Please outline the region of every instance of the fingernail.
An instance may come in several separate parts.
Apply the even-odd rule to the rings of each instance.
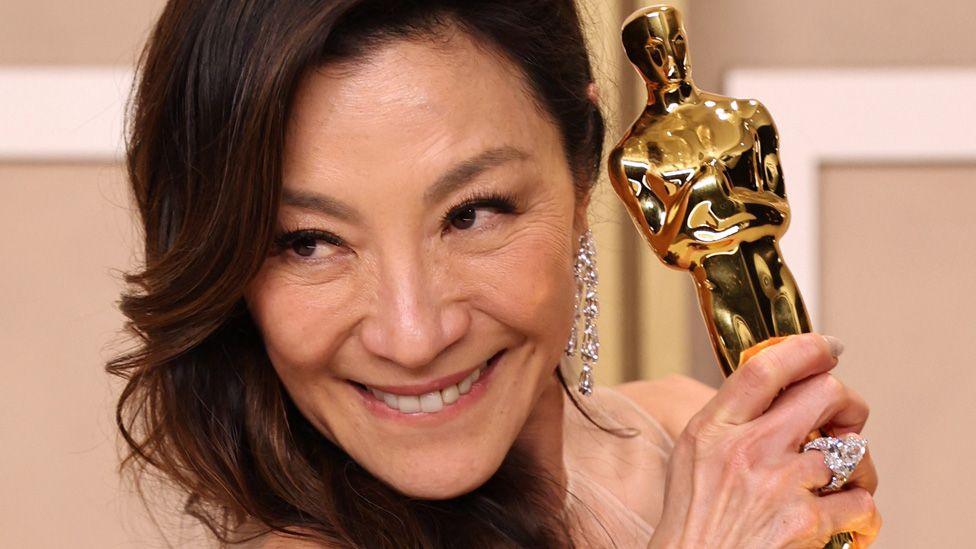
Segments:
[[[842,341],[838,338],[833,336],[827,335],[822,336],[826,341],[830,348],[831,355],[836,358],[842,354],[844,350],[844,345]]]

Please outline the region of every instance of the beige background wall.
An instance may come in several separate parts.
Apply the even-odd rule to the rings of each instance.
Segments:
[[[119,316],[113,305],[119,288],[108,269],[129,264],[132,239],[131,221],[123,207],[122,176],[115,165],[30,165],[0,164],[0,244],[5,267],[0,275],[0,346],[4,360],[4,383],[0,393],[0,484],[4,487],[0,502],[0,547],[82,547],[139,546],[137,532],[127,533],[120,522],[142,529],[136,498],[127,497],[117,475],[114,427],[110,411],[115,392],[107,376],[99,372],[104,348],[119,328]]]
[[[27,163],[15,159],[0,165],[0,342],[6,381],[0,389],[0,472],[0,548],[32,548],[161,547],[165,545],[143,513],[137,496],[118,478],[115,430],[111,411],[116,390],[101,368],[122,321],[114,306],[120,288],[118,271],[132,264],[135,240],[119,164]],[[116,0],[65,2],[60,0],[0,1],[0,66],[131,65],[161,2]],[[0,131],[8,131],[0,120]]]
[[[695,66],[695,76],[700,86],[717,90],[721,85],[723,72],[733,68],[750,67],[866,67],[973,66],[976,62],[976,42],[972,34],[976,19],[976,8],[967,0],[934,0],[923,2],[908,0],[819,0],[815,1],[777,0],[696,0],[691,2],[690,45]]]
[[[119,164],[34,162],[0,161],[0,344],[8,380],[0,389],[0,460],[0,547],[148,547],[165,545],[141,511],[137,498],[116,477],[115,431],[110,411],[115,389],[101,369],[122,320],[112,307],[120,288],[119,271],[130,267],[136,254]],[[849,342],[841,375],[867,396],[875,409],[868,432],[884,482],[879,498],[888,523],[879,547],[917,547],[922,533],[935,530],[948,547],[963,538],[974,489],[962,461],[972,454],[965,427],[976,417],[966,391],[975,381],[966,369],[976,358],[959,339],[972,335],[976,324],[966,314],[973,309],[963,291],[956,300],[946,297],[953,283],[972,279],[976,250],[966,246],[965,205],[973,202],[973,166],[830,166],[823,171],[823,326]],[[747,67],[976,66],[976,40],[969,35],[976,22],[976,8],[960,0],[933,0],[924,6],[904,0],[785,2],[774,0],[699,0],[684,2],[697,83],[702,87],[720,92],[724,70]],[[687,275],[663,268],[639,240],[607,187],[592,212],[600,252],[603,356],[597,375],[601,384],[684,371],[713,384],[720,383]],[[70,3],[59,0],[8,0],[0,3],[0,66],[131,65],[162,1],[94,0]],[[611,129],[608,147],[633,116],[640,103],[634,72],[624,64],[616,41],[619,22],[641,2],[590,0],[586,2]],[[868,229],[896,229],[908,210],[916,230],[888,244],[867,246],[862,236]],[[913,191],[921,178],[936,200],[918,209]],[[858,212],[872,205],[880,214],[868,228]],[[170,525],[169,542],[181,547],[202,545],[177,536]],[[927,443],[927,451],[908,451],[914,443]],[[946,200],[953,193],[967,193],[967,200]],[[937,472],[923,468],[938,458]],[[870,268],[849,269],[865,259]]]
[[[89,0],[85,1],[45,0],[6,0],[0,4],[0,63],[7,65],[131,65],[147,31],[164,4],[162,0]]]
[[[976,331],[976,295],[970,290],[976,269],[976,221],[971,208],[976,203],[976,165],[849,166],[826,166],[822,173],[823,329],[848,343],[837,375],[860,391],[873,406],[867,433],[882,481],[876,499],[887,520],[880,547],[967,547],[976,496],[976,477],[969,472],[976,447],[972,423],[976,416],[976,348],[971,344]]]

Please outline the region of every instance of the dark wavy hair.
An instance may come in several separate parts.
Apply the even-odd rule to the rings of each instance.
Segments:
[[[313,537],[334,546],[391,547],[551,547],[571,545],[555,486],[515,447],[498,470],[482,487],[460,497],[439,501],[412,499],[383,484],[315,430],[296,408],[278,380],[241,295],[269,252],[279,203],[285,130],[297,84],[308,70],[332,61],[355,62],[390,40],[426,40],[449,28],[458,28],[519,69],[539,109],[557,125],[579,197],[588,194],[599,173],[604,133],[603,115],[586,93],[593,78],[577,6],[570,0],[171,0],[165,7],[140,58],[138,78],[131,97],[127,129],[127,170],[145,236],[145,265],[127,276],[120,306],[137,346],[108,363],[106,370],[126,380],[117,405],[117,423],[128,449],[122,468],[132,468],[137,480],[150,471],[162,474],[187,494],[183,511],[200,520],[224,543],[235,542],[243,525],[257,522],[266,531]],[[557,369],[563,388],[580,408]]]

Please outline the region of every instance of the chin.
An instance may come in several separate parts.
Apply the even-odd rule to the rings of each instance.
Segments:
[[[390,404],[386,388],[368,387],[357,381],[337,376],[312,389],[307,385],[292,383],[289,391],[303,415],[323,434],[373,476],[398,492],[409,497],[434,500],[450,499],[471,492],[489,480],[500,468],[536,404],[548,370],[541,366],[551,361],[532,358],[532,349],[510,346],[498,351],[486,360],[486,366],[475,370],[457,384],[457,391],[450,404],[444,402],[428,411],[403,410],[402,396],[422,390],[418,387],[398,394],[396,409]],[[440,389],[443,396],[453,385]]]
[[[375,438],[375,443],[361,444],[347,450],[351,457],[373,475],[400,493],[410,497],[437,500],[454,498],[472,491],[488,481],[501,465],[511,445],[502,439],[489,440],[486,433],[474,433],[469,437],[459,437],[457,433],[444,436],[451,441],[436,440],[426,437],[389,437]],[[383,451],[374,451],[383,446]]]
[[[536,384],[526,382],[521,366],[525,361],[521,352],[500,351],[490,358],[473,382],[465,384],[456,400],[430,413],[407,413],[390,407],[383,398],[356,383],[340,382],[330,398],[314,399],[312,416],[322,418],[316,422],[325,432],[357,462],[374,476],[404,495],[425,499],[449,499],[470,492],[488,481],[501,465],[515,441],[536,400]]]
[[[442,452],[401,460],[395,464],[385,463],[382,471],[370,471],[376,476],[402,494],[415,498],[437,500],[449,499],[471,492],[486,482],[497,471],[505,457],[505,451],[496,456],[485,456],[486,452],[472,453],[470,447],[448,456]]]

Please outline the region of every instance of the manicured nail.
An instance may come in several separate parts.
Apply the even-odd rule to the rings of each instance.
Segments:
[[[844,345],[842,341],[838,338],[830,335],[823,335],[823,337],[827,342],[830,348],[830,351],[833,357],[839,357],[843,353],[844,349]]]

